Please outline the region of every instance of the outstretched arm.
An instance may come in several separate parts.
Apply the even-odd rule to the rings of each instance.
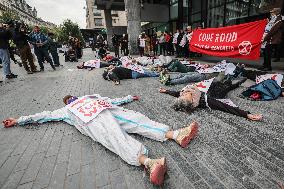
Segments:
[[[234,107],[217,100],[212,98],[208,98],[208,106],[212,109],[221,111],[225,112],[242,117],[255,121],[259,121],[263,119],[262,115],[258,114],[252,114],[248,111],[246,111],[242,110],[237,107]]]
[[[159,91],[161,93],[169,94],[170,95],[178,98],[180,95],[180,91],[173,91],[162,88],[160,88]]]
[[[129,103],[135,100],[139,100],[139,97],[138,96],[134,96],[128,95],[128,96],[121,98],[119,98],[111,99],[111,103],[114,105],[120,105],[124,104]]]
[[[13,118],[9,118],[3,121],[4,128],[5,127],[11,127],[17,124],[22,125],[24,125],[32,123],[42,123],[52,121],[64,121],[69,123],[70,121],[70,119],[67,113],[67,110],[64,106],[64,108],[53,111],[46,111],[32,115],[28,116],[21,116],[21,117],[17,119]]]

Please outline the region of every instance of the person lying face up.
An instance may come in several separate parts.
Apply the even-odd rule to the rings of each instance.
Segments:
[[[200,91],[196,85],[189,85],[180,91],[172,91],[162,88],[158,92],[168,94],[177,98],[174,103],[173,108],[177,111],[192,112],[198,108],[208,108],[214,110],[218,110],[249,119],[255,121],[259,121],[263,118],[261,114],[252,114],[248,111],[243,110],[237,107],[232,106],[225,103],[216,99],[223,99],[228,92],[236,88],[246,80],[242,80],[233,85],[230,81],[224,83],[219,81],[213,82],[208,90],[207,94]]]

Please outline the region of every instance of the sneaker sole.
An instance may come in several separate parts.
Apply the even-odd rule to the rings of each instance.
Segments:
[[[150,181],[155,185],[159,185],[158,186],[162,185],[164,181],[164,177],[167,170],[166,161],[164,157],[163,160],[163,164],[160,164],[156,166],[155,171],[154,169],[151,175]]]
[[[191,132],[186,137],[185,136],[181,142],[181,147],[183,148],[187,147],[190,141],[195,138],[198,132],[198,130],[199,126],[197,122],[194,122],[192,126]]]

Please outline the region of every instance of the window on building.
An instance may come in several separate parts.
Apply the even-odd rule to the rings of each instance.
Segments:
[[[101,16],[101,11],[96,9],[94,9],[93,12],[94,16]]]
[[[249,13],[250,17],[252,15],[256,15],[269,12],[272,8],[274,8],[279,7],[279,8],[283,7],[284,0],[251,0],[251,4]]]
[[[170,19],[173,20],[178,18],[178,3],[177,2],[175,3],[170,5]],[[173,1],[175,0],[170,0]]]
[[[103,19],[99,18],[95,18],[95,20],[94,18],[95,26],[103,26]]]
[[[208,27],[219,27],[223,25],[224,17],[224,4],[223,6],[215,7],[217,8],[212,8],[208,10],[208,17],[207,24],[208,22]]]
[[[112,9],[111,14],[111,16],[114,17],[118,17],[118,11],[113,11]]]
[[[249,9],[249,0],[242,0],[238,1],[231,1],[226,4],[226,25],[230,25],[237,24],[237,19],[238,19],[249,16],[248,15]]]

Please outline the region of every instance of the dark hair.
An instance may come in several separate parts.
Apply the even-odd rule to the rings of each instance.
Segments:
[[[67,104],[67,100],[73,96],[70,95],[66,95],[63,99],[64,104]]]
[[[172,107],[173,107],[175,111],[181,111],[190,113],[194,111],[195,108],[192,103],[184,99],[178,98],[177,98]]]
[[[105,80],[109,80],[108,75],[108,71],[106,70],[105,69],[102,75]]]

